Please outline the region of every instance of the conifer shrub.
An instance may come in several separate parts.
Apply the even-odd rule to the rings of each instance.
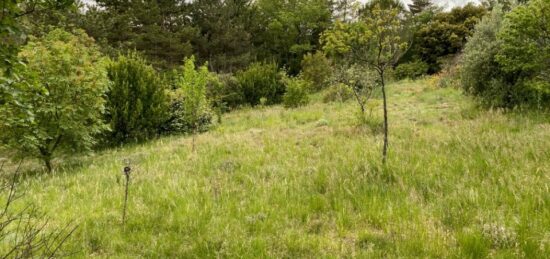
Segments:
[[[168,118],[168,98],[165,84],[156,71],[137,53],[131,53],[119,56],[116,61],[112,62],[108,68],[108,76],[112,83],[111,87],[107,94],[107,114],[106,119],[112,129],[109,138],[109,142],[121,143],[121,142],[145,140],[157,136],[160,132],[161,127]]]

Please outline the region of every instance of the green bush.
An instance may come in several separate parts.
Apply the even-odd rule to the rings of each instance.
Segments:
[[[117,143],[129,141],[135,141],[144,140],[158,135],[161,127],[166,120],[168,115],[168,100],[164,83],[154,69],[141,57],[136,53],[129,53],[131,54],[119,56],[117,60],[109,65],[108,70],[108,76],[112,83],[112,87],[107,94],[107,114],[106,119],[112,130],[108,141]]]
[[[15,151],[22,157],[35,157],[41,159],[48,170],[52,170],[52,159],[61,153],[72,154],[76,152],[89,150],[96,142],[96,136],[109,128],[103,121],[103,116],[105,104],[104,95],[109,83],[105,70],[105,62],[93,40],[80,30],[72,34],[57,28],[40,39],[32,39],[21,51],[18,57],[26,63],[26,66],[16,66],[16,72],[20,77],[10,82],[8,91],[14,95],[0,106],[0,140],[9,148]]]
[[[284,80],[286,87],[286,91],[283,97],[283,103],[286,108],[294,108],[307,105],[309,101],[308,93],[312,83],[308,81],[301,78],[288,78]]]
[[[230,110],[235,108],[246,103],[238,80],[236,77],[230,74],[217,74],[219,85],[216,87],[211,87],[209,91],[209,96],[217,96],[224,107],[224,111]]]
[[[323,97],[323,101],[324,103],[333,102],[344,102],[352,98],[353,98],[353,93],[352,89],[348,86],[344,84],[339,83],[331,86],[327,89]]]
[[[282,81],[282,76],[275,64],[259,63],[254,63],[246,70],[238,72],[236,76],[240,86],[244,100],[247,103],[254,106],[259,104],[261,98],[267,98],[267,104],[276,104],[282,102],[282,97],[285,92],[285,87]]]
[[[546,1],[536,0],[525,6],[519,6],[506,16],[502,10],[497,7],[476,26],[475,32],[465,47],[460,74],[461,85],[465,91],[479,98],[487,106],[511,108],[518,106],[547,107],[550,102],[550,83],[548,83],[547,76],[550,71],[550,65],[544,61],[550,59],[550,47],[542,42],[550,40],[548,35],[544,34],[541,29],[550,30],[549,24],[540,22],[549,18],[550,3]]]
[[[181,133],[204,132],[210,129],[213,119],[213,113],[209,107],[203,106],[197,111],[197,115],[195,120],[193,120],[189,117],[189,113],[186,111],[185,106],[186,97],[181,89],[177,89],[169,93],[170,98],[169,117],[162,128],[165,133]]]
[[[503,70],[509,74],[518,77],[514,85],[514,92],[522,92],[518,100],[512,100],[520,104],[524,103],[531,106],[542,107],[549,107],[550,103],[550,33],[550,1],[546,0],[532,0],[526,5],[520,5],[513,10],[507,15],[502,27],[497,36],[501,45],[498,53],[496,57],[497,62],[502,66]]]
[[[304,57],[301,63],[302,68],[301,72],[301,76],[306,80],[312,82],[313,90],[320,90],[325,88],[328,86],[332,71],[329,60],[326,57],[322,52],[316,52],[315,54],[308,53]]]
[[[400,64],[395,68],[394,75],[397,80],[400,80],[408,78],[409,79],[415,79],[421,76],[426,74],[428,72],[429,66],[427,63],[420,61],[414,61],[412,62]]]
[[[212,112],[210,108],[210,103],[207,97],[207,87],[213,76],[208,70],[206,64],[197,68],[195,65],[195,58],[192,57],[184,60],[184,65],[179,73],[176,83],[176,88],[171,95],[171,100],[170,117],[165,126],[165,130],[169,132],[182,133],[194,133],[204,131],[208,129],[212,121]]]

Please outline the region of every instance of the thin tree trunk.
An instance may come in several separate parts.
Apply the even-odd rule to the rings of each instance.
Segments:
[[[383,72],[380,73],[382,89],[383,101],[384,122],[384,135],[383,156],[383,163],[385,164],[387,159],[388,143],[388,124],[387,105],[387,101],[385,85],[384,74]]]

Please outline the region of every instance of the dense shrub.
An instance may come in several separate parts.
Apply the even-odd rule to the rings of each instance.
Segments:
[[[311,82],[298,77],[293,78],[285,78],[284,82],[286,86],[286,91],[283,97],[283,103],[286,108],[294,108],[307,105],[309,101],[309,97],[308,94],[311,87]]]
[[[548,13],[550,2],[541,0],[535,0],[524,6],[517,7],[506,17],[500,8],[494,8],[491,14],[483,19],[482,23],[477,26],[474,34],[465,47],[460,76],[462,87],[469,93],[479,97],[482,102],[489,106],[506,107],[510,108],[518,106],[531,106],[544,107],[550,103],[550,85],[548,78],[550,66],[546,61],[550,59],[550,47],[543,42],[549,42],[549,36],[543,32],[550,29],[549,24],[541,21],[549,20]]]
[[[159,132],[161,126],[167,118],[168,112],[168,100],[164,83],[154,69],[141,57],[135,53],[129,53],[131,54],[119,56],[117,60],[108,66],[108,74],[109,78],[112,82],[112,86],[107,95],[107,120],[112,130],[110,136],[109,141],[114,142],[125,142],[130,140],[134,141],[147,139],[156,136]]]
[[[10,92],[15,94],[0,107],[0,138],[2,142],[22,156],[36,157],[42,160],[50,172],[52,168],[51,160],[61,152],[71,154],[90,149],[95,142],[95,137],[108,128],[103,121],[103,116],[105,103],[104,96],[109,84],[105,69],[105,61],[102,57],[92,38],[88,37],[83,31],[77,31],[73,34],[56,28],[41,39],[33,39],[21,50],[19,58],[25,62],[27,66],[18,66],[16,73],[20,76],[20,80],[16,80],[10,84]]]
[[[263,63],[254,63],[247,69],[236,74],[237,79],[241,88],[243,97],[245,102],[251,105],[258,105],[261,98],[267,98],[267,104],[274,104],[282,102],[282,97],[285,91],[285,87],[282,81],[282,76],[275,64]]]
[[[235,108],[246,103],[239,82],[237,78],[231,74],[218,74],[217,77],[216,83],[211,83],[208,92],[208,96],[219,98],[221,104],[224,108],[223,111],[227,111],[231,109]]]
[[[423,75],[424,75],[428,72],[429,66],[425,62],[419,61],[414,61],[412,62],[400,64],[395,68],[394,75],[397,80],[405,79],[407,78],[411,79],[415,79]]]
[[[330,79],[332,69],[329,61],[326,57],[322,52],[316,52],[315,54],[308,53],[304,57],[301,63],[302,68],[301,73],[303,79],[310,81],[314,90],[319,90],[323,89],[327,87],[329,83],[329,77]]]
[[[498,38],[501,43],[496,59],[502,67],[504,71],[518,78],[514,89],[522,92],[517,101],[519,103],[523,102],[535,106],[542,107],[550,104],[550,1],[546,0],[532,0],[526,5],[519,6],[507,15],[502,28],[498,34]]]
[[[348,86],[344,84],[340,83],[338,83],[329,87],[326,91],[323,97],[323,102],[327,103],[330,102],[344,102],[352,98],[353,98],[353,93],[352,89]]]
[[[501,44],[497,40],[497,34],[502,26],[502,22],[504,18],[504,12],[499,8],[494,8],[490,14],[483,18],[483,20],[477,25],[474,33],[465,47],[462,59],[461,71],[460,76],[461,84],[465,91],[479,97],[485,104],[489,105],[502,106],[507,101],[503,99],[508,98],[507,89],[511,87],[503,80],[506,76],[497,62],[495,58]]]

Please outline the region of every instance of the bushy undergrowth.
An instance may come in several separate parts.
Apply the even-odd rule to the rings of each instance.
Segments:
[[[311,89],[311,82],[298,77],[299,78],[286,78],[284,81],[286,87],[286,91],[283,97],[283,105],[287,108],[294,108],[306,105],[309,103],[309,93]]]
[[[302,78],[312,83],[312,90],[318,91],[325,88],[329,85],[329,80],[331,76],[332,72],[332,68],[330,62],[327,58],[323,53],[319,51],[314,54],[309,53],[305,55],[301,63],[302,68],[301,72]]]
[[[424,62],[420,61],[414,61],[412,62],[411,62],[400,64],[396,67],[394,73],[395,79],[399,80],[408,78],[409,79],[415,79],[427,73],[429,68],[429,65]]]
[[[276,64],[270,63],[255,63],[243,71],[237,72],[236,77],[239,83],[242,93],[243,98],[246,103],[254,106],[260,104],[260,99],[264,97],[267,101],[267,104],[276,104],[282,102],[282,97],[285,91],[285,87],[282,81],[282,75]]]
[[[323,102],[327,103],[332,102],[344,102],[352,98],[353,98],[353,93],[352,89],[348,86],[342,83],[336,83],[332,85],[324,92],[323,98]]]
[[[474,34],[466,45],[461,70],[461,83],[465,91],[478,97],[485,105],[510,108],[526,106],[545,109],[550,105],[550,85],[548,78],[550,64],[544,61],[550,59],[550,46],[544,42],[549,42],[550,36],[543,31],[550,30],[550,24],[546,21],[550,12],[550,2],[543,0],[534,0],[525,5],[520,5],[507,14],[497,7],[477,26]]]

